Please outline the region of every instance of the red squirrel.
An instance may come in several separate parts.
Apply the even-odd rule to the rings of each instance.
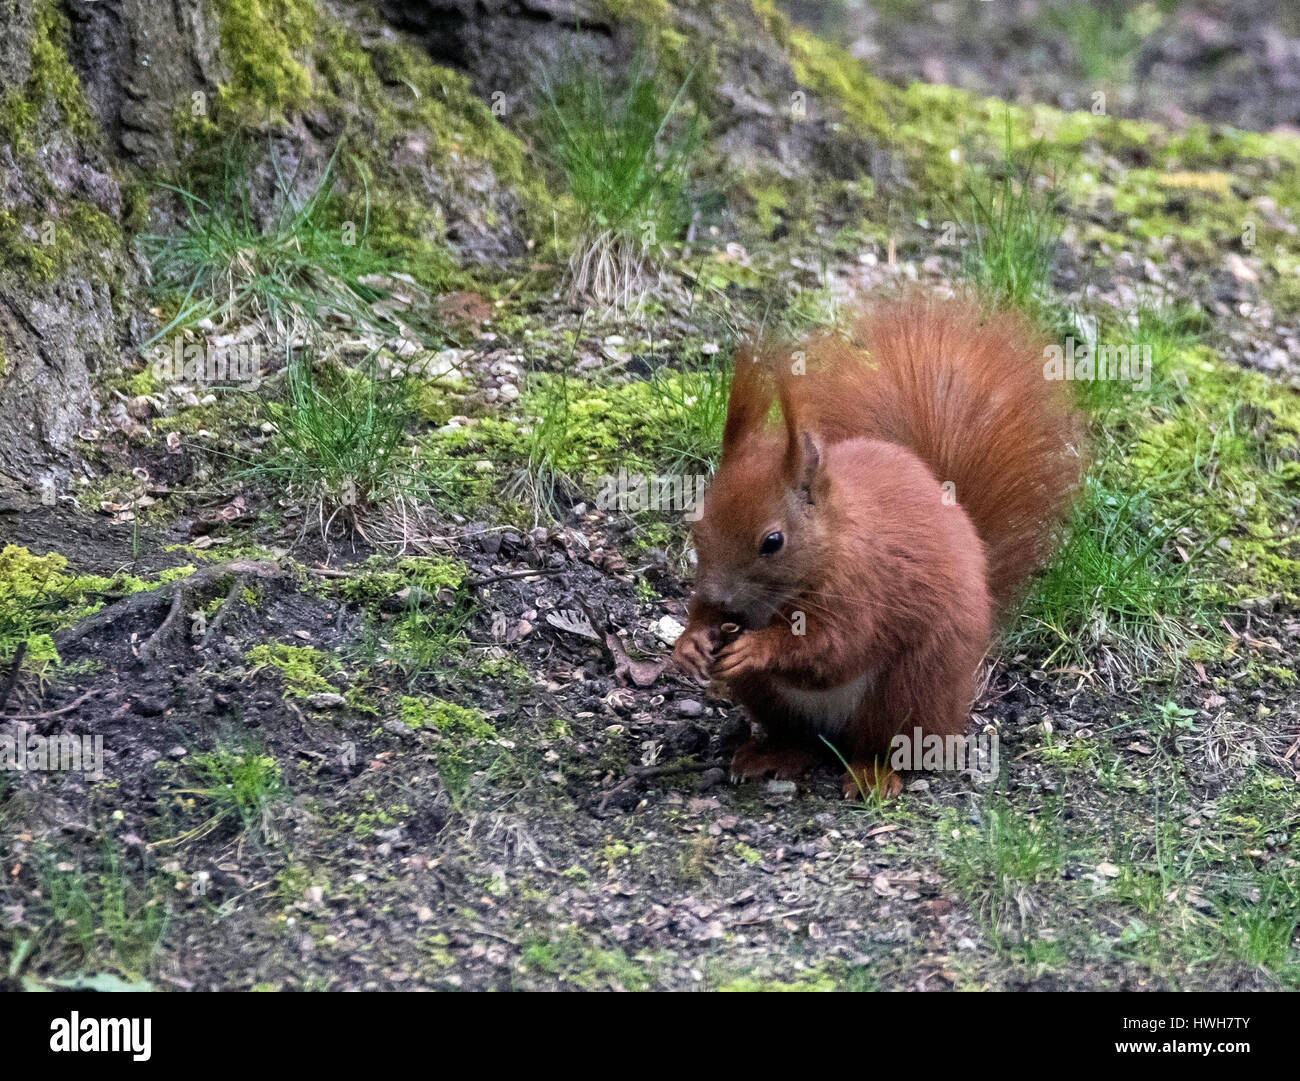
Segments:
[[[970,301],[912,295],[865,309],[846,336],[826,332],[794,350],[744,346],[737,352],[719,463],[692,531],[699,564],[686,629],[675,645],[674,658],[687,675],[724,684],[765,734],[734,752],[732,779],[799,776],[810,766],[823,736],[849,764],[842,783],[846,798],[871,788],[889,796],[902,782],[881,760],[898,733],[958,735],[968,723],[977,674],[996,622],[1046,555],[1084,469],[1081,426],[1062,385],[1045,379],[1042,369],[1044,339],[1013,311],[987,312]]]

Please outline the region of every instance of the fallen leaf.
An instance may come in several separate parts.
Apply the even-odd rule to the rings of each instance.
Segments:
[[[546,621],[551,627],[600,642],[600,636],[592,625],[590,620],[578,610],[564,609],[546,613]]]

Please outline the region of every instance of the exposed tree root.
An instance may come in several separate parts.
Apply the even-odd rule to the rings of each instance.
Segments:
[[[61,651],[89,635],[124,625],[124,621],[168,607],[166,615],[138,652],[140,659],[150,666],[158,660],[164,647],[174,636],[185,614],[189,598],[200,595],[213,584],[233,576],[235,580],[198,648],[203,649],[213,640],[250,578],[274,579],[284,577],[285,573],[275,562],[236,560],[204,568],[185,578],[176,580],[158,588],[129,595],[100,610],[75,625],[56,634],[54,643]]]
[[[216,637],[231,611],[237,607],[250,576],[247,572],[237,576],[208,627],[198,647],[199,650],[205,650]]]
[[[163,621],[138,651],[138,656],[149,665],[156,660],[160,649],[169,641],[173,634],[185,608],[185,601],[190,589],[183,580],[178,580],[170,591],[172,595],[172,602],[169,610]]]

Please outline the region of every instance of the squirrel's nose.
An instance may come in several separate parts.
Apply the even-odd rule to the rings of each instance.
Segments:
[[[696,591],[701,600],[708,605],[715,608],[726,610],[732,598],[731,592],[723,587],[721,583],[711,577],[702,577],[696,581]]]

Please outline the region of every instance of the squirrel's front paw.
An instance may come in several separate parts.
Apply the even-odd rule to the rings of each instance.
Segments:
[[[726,681],[762,673],[770,667],[771,661],[767,640],[756,633],[744,633],[721,649],[713,661],[711,673],[715,680]]]
[[[707,683],[709,679],[709,671],[720,634],[719,628],[702,624],[688,627],[677,640],[673,654],[676,664],[687,676],[701,683]]]

